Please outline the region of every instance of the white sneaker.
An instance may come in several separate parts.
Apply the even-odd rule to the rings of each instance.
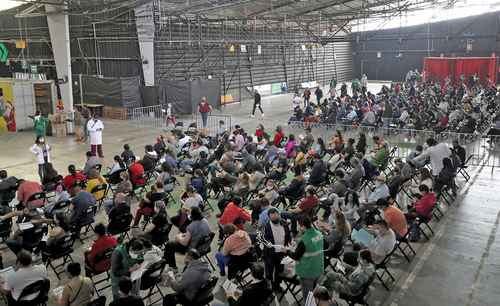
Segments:
[[[264,117],[264,113],[263,114],[262,112],[261,117]]]
[[[252,118],[256,117],[252,114],[252,115],[249,116]]]

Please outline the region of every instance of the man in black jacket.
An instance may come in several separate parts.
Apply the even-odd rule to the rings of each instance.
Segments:
[[[265,247],[264,252],[264,261],[266,269],[266,278],[272,282],[273,290],[279,290],[279,286],[280,282],[279,275],[283,268],[281,264],[282,259],[286,256],[284,247],[289,245],[291,241],[290,231],[286,222],[281,220],[280,212],[275,208],[273,207],[268,210],[269,221],[264,228],[264,239],[270,243],[270,245]]]
[[[252,283],[247,286],[246,285],[240,297],[236,292],[230,292],[226,293],[227,295],[228,302],[230,306],[258,306],[269,305],[268,302],[270,299],[273,292],[272,291],[267,280],[264,277],[264,266],[260,263],[253,263],[250,269],[254,279]]]
[[[258,92],[257,90],[253,90],[255,91],[254,98],[254,103],[251,117],[253,118],[254,117],[256,108],[258,107],[261,112],[261,116],[264,117],[264,113],[261,106],[261,96]]]

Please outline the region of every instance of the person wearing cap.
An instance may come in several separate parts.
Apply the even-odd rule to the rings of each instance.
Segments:
[[[281,213],[281,217],[285,219],[289,219],[291,222],[291,231],[294,236],[298,235],[297,234],[297,222],[299,218],[307,216],[311,218],[315,208],[319,205],[319,200],[317,196],[316,197],[316,192],[313,186],[310,185],[306,187],[305,193],[305,197],[300,200],[296,207],[290,209]]]

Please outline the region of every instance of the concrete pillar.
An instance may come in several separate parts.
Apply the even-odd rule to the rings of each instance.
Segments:
[[[72,75],[70,46],[69,27],[69,19],[68,15],[60,11],[64,8],[63,6],[49,5],[45,5],[50,36],[53,53],[56,66],[57,75],[58,79],[64,79],[68,81],[63,84],[60,84],[61,96],[64,105],[65,111],[73,111]]]
[[[154,86],[155,82],[154,48],[155,25],[154,24],[154,8],[153,1],[149,1],[135,8],[136,26],[140,52],[142,60],[142,65],[144,80],[146,86]]]

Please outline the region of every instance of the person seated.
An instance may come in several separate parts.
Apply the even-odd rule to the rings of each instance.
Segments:
[[[85,274],[90,277],[93,273],[98,274],[108,270],[107,269],[110,267],[110,262],[99,260],[99,256],[108,250],[115,248],[118,243],[116,238],[106,233],[106,227],[103,223],[98,223],[94,229],[94,233],[96,234],[96,238],[93,243],[89,250],[85,252],[84,256],[87,273]]]
[[[271,161],[268,165],[268,178],[273,180],[275,181],[279,181],[286,178],[286,174],[288,170],[288,161],[286,157],[286,153],[284,152],[280,152],[275,160]]]
[[[369,167],[365,168],[365,172],[368,174],[374,173],[378,170],[382,170],[387,166],[387,162],[389,154],[388,146],[386,145],[382,139],[375,135],[373,138],[375,144],[374,148],[367,159],[366,159],[369,164]]]
[[[155,211],[154,215],[150,224],[145,228],[144,233],[145,238],[151,241],[155,245],[159,246],[164,244],[169,239],[168,235],[170,232],[172,225],[169,221],[165,203],[163,202],[156,202],[155,205]]]
[[[334,175],[336,179],[333,185],[330,187],[329,192],[330,194],[333,193],[340,197],[344,197],[345,194],[348,190],[347,182],[345,179],[345,175],[343,170],[341,169],[337,169],[334,173]]]
[[[453,140],[452,145],[452,153],[456,154],[458,156],[460,164],[455,166],[457,167],[459,167],[463,166],[466,160],[466,151],[464,147],[459,144],[458,140]]]
[[[96,201],[94,196],[90,192],[84,191],[80,185],[76,184],[71,190],[71,206],[70,204],[71,213],[69,219],[69,223],[70,227],[75,229],[76,234],[79,235],[81,225],[89,222],[93,222],[94,217],[89,215],[87,212],[89,208],[96,205]]]
[[[296,167],[294,167],[294,172],[295,176],[294,177],[288,186],[280,189],[279,193],[282,198],[282,203],[283,201],[286,206],[286,199],[297,199],[301,197],[303,195],[305,187],[305,179],[300,168]]]
[[[94,196],[96,201],[100,201],[101,200],[105,197],[106,193],[106,189],[93,193],[92,192],[95,187],[103,185],[107,183],[106,179],[101,175],[100,175],[99,171],[94,168],[90,170],[85,190],[90,193]]]
[[[45,220],[53,224],[48,231],[46,240],[42,239],[34,251],[34,255],[42,254],[42,260],[45,264],[47,261],[46,252],[55,254],[58,252],[57,247],[62,238],[71,233],[71,229],[63,213],[56,213],[54,220]]]
[[[27,286],[35,282],[48,279],[47,269],[46,269],[45,265],[32,265],[32,257],[31,253],[25,250],[22,250],[17,253],[17,262],[19,266],[15,272],[7,274],[4,279],[0,280],[0,290],[7,298],[8,305],[14,305],[18,302],[22,292]],[[23,298],[23,301],[28,302],[36,297],[36,295],[29,295]]]
[[[403,176],[402,177],[401,170],[396,167],[392,170],[392,174],[387,184],[387,186],[389,190],[389,196],[393,198],[397,198],[396,197],[399,192],[401,187],[406,180]]]
[[[29,201],[30,197],[37,193],[43,192],[43,188],[38,182],[25,180],[23,179],[18,180],[17,199],[22,206],[25,207],[29,204],[38,208],[42,207],[44,205],[44,201],[42,199],[31,201]]]
[[[95,289],[94,289],[92,281],[90,278],[81,276],[81,268],[80,264],[76,262],[72,262],[67,265],[66,270],[70,278],[65,284],[63,290],[62,295],[59,301],[59,305],[63,306],[80,305],[86,305],[90,303],[94,294]]]
[[[70,165],[69,164],[68,169],[69,174],[63,178],[63,183],[66,190],[70,190],[77,182],[85,182],[86,178],[85,174],[81,171],[77,171],[75,165]]]
[[[200,253],[195,249],[189,249],[185,257],[185,269],[180,277],[172,276],[172,274],[167,274],[167,282],[175,293],[165,296],[163,300],[163,305],[166,306],[181,304],[182,305],[195,305],[196,303],[195,299],[200,290],[208,281],[211,275],[211,271],[208,263],[200,259],[201,257]]]
[[[369,282],[372,279],[375,272],[375,268],[370,251],[365,249],[360,251],[359,256],[359,264],[354,266],[345,263],[341,263],[346,273],[342,273],[333,271],[327,272],[321,283],[321,285],[328,289],[328,291],[333,291],[338,294],[344,294],[350,296],[357,296],[361,294],[363,289]],[[319,303],[318,306],[322,306]]]
[[[339,306],[339,305],[334,299],[326,287],[322,286],[318,286],[314,289],[313,293],[313,297],[316,306]]]
[[[419,218],[425,221],[431,220],[432,216],[432,212],[437,202],[436,195],[429,190],[428,186],[424,185],[420,185],[419,189],[421,196],[417,201],[408,207],[408,213],[406,214],[406,218],[411,221],[418,217]]]
[[[43,218],[43,212],[39,211],[36,206],[29,204],[22,210],[17,210],[11,211],[1,216],[0,217],[0,221],[3,221],[17,217],[19,222],[30,222],[35,226],[28,229],[21,230],[18,226],[18,229],[12,233],[10,237],[6,240],[6,244],[9,249],[16,255],[20,250],[25,249],[32,251],[33,249],[42,237],[35,237],[34,232],[42,226],[42,224],[51,222],[53,220]]]
[[[118,284],[118,290],[119,290],[117,298],[112,301],[108,306],[121,306],[125,305],[130,306],[144,306],[143,299],[139,296],[135,295],[130,292],[132,292],[133,284],[129,277],[120,277]]]
[[[363,166],[358,158],[353,156],[350,160],[350,164],[352,168],[350,172],[347,176],[346,178],[347,186],[352,189],[356,190],[361,184],[363,177],[365,177],[365,171],[363,167]]]
[[[325,255],[338,256],[342,247],[345,243],[350,237],[351,233],[351,227],[341,210],[336,210],[334,214],[334,224],[327,223],[323,223],[319,221],[317,224],[319,229],[324,233],[326,246],[325,247]]]
[[[154,211],[155,203],[159,201],[164,201],[166,195],[163,189],[163,182],[157,182],[151,187],[151,191],[147,192],[141,200],[135,216],[133,226],[138,226],[139,223],[142,216],[152,216]]]
[[[233,224],[237,225],[238,228],[242,230],[244,229],[244,223],[251,221],[251,215],[243,208],[241,206],[242,201],[240,197],[234,197],[230,203],[226,206],[221,215],[219,221],[219,225]]]
[[[421,145],[417,145],[414,151],[411,151],[407,159],[407,161],[411,161],[415,168],[420,169],[427,163],[428,163],[429,159],[428,158],[421,161],[415,159],[423,153],[423,146]]]
[[[442,193],[444,186],[452,190],[454,196],[456,196],[456,186],[455,182],[456,172],[452,162],[450,158],[443,158],[443,167],[439,173],[439,174],[435,179],[434,183],[433,190],[438,193],[438,195]]]
[[[195,190],[202,198],[202,199],[206,199],[208,197],[207,192],[207,184],[205,178],[205,176],[202,170],[203,169],[197,169],[194,171],[194,175],[191,179],[191,185]]]
[[[87,176],[90,174],[90,170],[101,164],[99,158],[94,154],[90,151],[89,150],[86,154],[87,159],[85,165],[84,164],[83,174]]]
[[[189,185],[186,188],[185,194],[182,196],[180,201],[181,203],[181,208],[185,210],[188,214],[193,207],[197,207],[203,210],[204,206],[204,200],[203,198],[197,191],[193,186]]]
[[[373,225],[365,229],[375,236],[366,246],[356,242],[354,246],[353,245],[354,252],[347,252],[344,254],[343,261],[348,264],[352,266],[358,266],[358,257],[359,253],[355,250],[360,250],[367,249],[371,254],[372,259],[374,264],[380,264],[385,258],[388,255],[392,252],[396,243],[396,236],[394,232],[388,225],[385,220],[379,220]]]
[[[256,164],[256,166],[249,173],[249,190],[253,192],[258,191],[258,188],[261,188],[266,176],[265,177],[264,170],[261,164]]]
[[[383,212],[383,217],[388,225],[395,233],[398,238],[404,238],[408,231],[408,225],[404,214],[398,207],[394,205],[394,200],[391,198],[388,199],[379,199],[377,202],[377,206],[381,207]]]
[[[268,282],[265,278],[265,269],[263,264],[258,262],[250,264],[250,269],[252,277],[251,283],[245,286],[242,291],[241,296],[236,292],[225,292],[227,300],[229,306],[261,306],[268,305],[270,297],[272,296],[273,292]]]
[[[44,174],[42,182],[42,184],[45,188],[44,189],[48,191],[53,191],[55,186],[58,182],[62,180],[62,176],[58,174],[58,173],[54,168],[52,163],[46,163],[45,165]]]
[[[327,176],[327,167],[326,162],[322,160],[319,154],[314,154],[314,160],[312,168],[310,174],[309,178],[308,183],[314,186],[318,186],[326,180]]]
[[[122,219],[126,217],[130,218],[129,222],[132,221],[132,216],[130,211],[130,207],[127,202],[127,196],[122,193],[116,193],[113,203],[108,213],[108,232],[110,233],[117,234],[122,233],[123,229],[128,229],[129,223],[125,224],[122,224]]]
[[[317,196],[316,197],[316,192],[313,186],[306,186],[305,197],[300,200],[296,207],[287,210],[282,212],[280,216],[284,219],[287,219],[291,221],[291,232],[293,236],[297,236],[298,232],[297,227],[297,223],[300,218],[306,217],[312,218],[316,208],[319,204],[319,200]]]
[[[18,180],[17,178],[13,176],[9,176],[6,170],[0,170],[0,205],[7,205],[16,197],[16,193],[18,186]]]
[[[145,154],[142,159],[141,162],[144,168],[144,171],[150,171],[154,169],[156,165],[158,158],[158,156],[151,145],[146,145],[145,148]]]
[[[190,249],[197,248],[202,239],[208,236],[211,232],[208,221],[202,216],[201,210],[197,207],[193,207],[190,214],[191,218],[191,223],[187,227],[185,233],[180,233],[176,236],[174,240],[167,243],[165,247],[164,257],[168,265],[173,269],[177,269],[175,257],[175,253],[186,253]]]
[[[113,300],[118,300],[120,296],[118,284],[121,278],[130,276],[131,272],[139,269],[142,260],[140,257],[144,252],[144,246],[142,240],[137,238],[133,238],[126,242],[123,242],[116,246],[112,253],[111,262],[111,269],[109,274],[111,279],[112,292],[113,296]],[[137,286],[131,290],[135,294],[139,294],[139,288]]]
[[[222,252],[217,252],[215,255],[220,272],[221,276],[225,276],[225,269],[231,261],[239,262],[237,258],[245,258],[245,257],[252,246],[252,242],[249,235],[246,231],[239,229],[233,224],[227,224],[223,226],[223,231],[225,239],[223,245]]]
[[[130,176],[130,180],[133,186],[142,186],[146,183],[145,180],[145,175],[144,177],[145,170],[143,166],[140,161],[136,161],[135,156],[132,160],[132,164],[130,165],[128,169]]]
[[[120,156],[127,167],[129,165],[133,162],[133,159],[135,159],[135,155],[131,149],[130,148],[129,144],[124,144],[123,147],[123,151]]]
[[[245,197],[249,190],[249,177],[248,173],[244,172],[239,175],[235,185],[234,184],[233,192],[237,195],[241,197]]]
[[[116,184],[120,181],[119,179],[119,175],[120,171],[126,169],[127,167],[125,163],[119,155],[115,155],[113,161],[113,163],[107,174],[105,175],[112,184]]]
[[[372,192],[368,195],[367,199],[361,204],[364,206],[372,206],[376,204],[377,200],[389,197],[389,189],[386,183],[385,182],[385,176],[380,175],[376,177],[375,178],[374,183],[375,187]]]

